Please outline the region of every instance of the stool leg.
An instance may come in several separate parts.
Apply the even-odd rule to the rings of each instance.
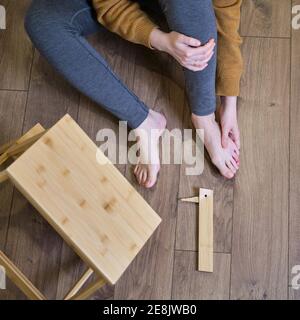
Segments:
[[[81,292],[73,296],[70,300],[84,300],[91,296],[94,292],[98,290],[103,286],[106,284],[106,280],[103,278],[99,278],[97,279],[91,283]]]
[[[1,250],[0,253],[0,265],[2,265],[5,269],[7,275],[11,280],[29,299],[34,300],[47,300],[44,296],[27,278],[9,259]]]
[[[46,131],[40,124],[37,124],[16,141],[10,142],[0,147],[0,165],[2,164],[11,157],[19,156],[22,153],[26,150],[43,135]]]
[[[4,171],[0,172],[0,183],[1,183],[9,179],[9,177],[5,169]]]
[[[88,269],[82,276],[72,289],[71,289],[65,297],[64,300],[69,300],[76,294],[77,294],[82,287],[90,277],[93,273],[93,271],[92,269]]]
[[[2,153],[3,153],[14,144],[16,143],[16,141],[12,141],[10,142],[5,144],[1,146],[0,147],[0,155],[2,155]]]

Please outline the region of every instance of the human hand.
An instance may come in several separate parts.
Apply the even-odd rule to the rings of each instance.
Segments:
[[[150,36],[150,42],[153,47],[158,50],[165,52],[169,54],[175,59],[184,67],[190,70],[195,71],[200,71],[204,70],[207,66],[214,53],[215,43],[214,38],[204,45],[198,40],[173,31],[169,33],[165,33],[158,29],[154,29]]]
[[[236,145],[239,150],[240,148],[240,135],[238,123],[237,118],[237,97],[231,96],[221,96],[221,104],[218,111],[219,118],[222,131],[222,145],[225,149],[228,145],[228,140],[231,139]]]

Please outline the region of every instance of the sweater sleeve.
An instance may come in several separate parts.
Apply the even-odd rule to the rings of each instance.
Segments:
[[[153,29],[157,27],[153,21],[149,18],[145,12],[141,10],[138,3],[130,0],[93,0],[93,6],[96,12],[98,22],[105,26],[109,30],[117,34],[123,38],[129,41],[146,46],[151,48],[150,41],[150,34]]]
[[[240,9],[242,0],[214,0],[214,7],[217,20],[218,34],[218,47],[217,70],[217,95],[224,96],[239,96],[240,82],[243,68],[243,64],[240,46],[242,42],[239,32],[240,18]]]

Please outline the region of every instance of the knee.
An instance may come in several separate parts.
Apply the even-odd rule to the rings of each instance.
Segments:
[[[33,1],[27,12],[25,16],[24,25],[26,31],[30,38],[35,38],[41,29],[41,22],[46,18],[44,12],[44,11],[39,0],[33,0]]]
[[[35,45],[40,45],[44,42],[50,40],[52,35],[56,35],[55,34],[60,25],[60,21],[57,16],[57,13],[52,12],[47,5],[48,5],[49,1],[45,0],[33,0],[33,1],[27,12],[25,16],[24,25],[26,31],[28,35],[32,41]]]

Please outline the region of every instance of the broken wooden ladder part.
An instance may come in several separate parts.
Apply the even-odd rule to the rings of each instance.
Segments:
[[[180,199],[184,202],[199,203],[199,214],[198,237],[198,270],[206,272],[213,272],[213,190],[201,188],[199,190],[199,196],[195,197]]]

